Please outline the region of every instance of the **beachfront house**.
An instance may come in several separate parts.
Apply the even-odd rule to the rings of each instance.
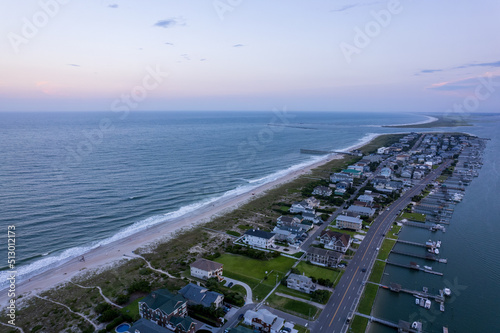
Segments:
[[[221,281],[223,280],[222,273],[223,275],[223,265],[219,263],[205,259],[201,258],[190,264],[190,272],[192,276],[198,278],[206,280],[214,277]]]
[[[166,289],[159,289],[151,293],[138,303],[140,317],[148,320],[158,325],[180,333],[195,333],[195,324],[191,318],[187,316],[187,301],[181,294],[173,294]]]
[[[166,328],[159,326],[152,322],[143,318],[141,318],[132,324],[132,326],[126,331],[129,333],[171,333],[172,331]]]
[[[178,291],[182,296],[188,300],[188,305],[201,305],[208,308],[212,307],[219,308],[222,304],[224,297],[222,294],[216,292],[210,291],[206,288],[197,285],[192,283],[188,284]]]
[[[330,187],[322,186],[318,186],[316,187],[315,187],[312,193],[313,195],[317,195],[326,197],[331,196],[333,192],[331,188]]]
[[[337,267],[341,260],[342,254],[338,252],[320,248],[314,247],[310,247],[307,252],[306,256],[308,261],[312,263],[320,266],[331,267]]]
[[[351,183],[353,182],[353,178],[352,175],[344,173],[335,173],[330,175],[330,181],[333,183],[344,182]]]
[[[352,205],[348,207],[347,212],[353,215],[356,214],[360,216],[368,217],[372,217],[375,214],[376,210],[376,209],[368,207],[356,206],[357,205]]]
[[[322,230],[320,237],[320,243],[323,244],[325,248],[344,253],[347,251],[352,242],[352,238],[348,235],[330,230]]]
[[[314,196],[308,197],[310,198],[305,199],[305,201],[309,206],[312,210],[313,209],[320,206],[320,200],[314,197]]]
[[[247,310],[244,315],[244,319],[243,323],[246,325],[250,325],[261,332],[274,333],[278,333],[284,325],[284,319],[273,314],[269,310],[260,308],[259,311]]]
[[[279,216],[277,220],[277,224],[278,226],[285,225],[297,225],[301,223],[302,221],[302,219],[297,216],[292,217],[290,216]]]
[[[303,292],[308,293],[308,294],[312,292],[316,289],[316,285],[312,282],[312,279],[306,276],[302,275],[295,274],[291,273],[288,277],[286,281],[287,283],[287,287],[296,290]]]
[[[255,229],[250,229],[245,232],[242,240],[246,245],[257,247],[268,249],[274,247],[275,235],[276,234],[268,232]]]
[[[292,213],[303,213],[305,212],[314,213],[314,211],[310,205],[304,200],[299,202],[294,202],[291,207],[289,211]]]
[[[349,229],[358,231],[362,229],[362,220],[358,217],[354,217],[343,215],[339,215],[336,219],[336,224],[337,228],[342,229]]]

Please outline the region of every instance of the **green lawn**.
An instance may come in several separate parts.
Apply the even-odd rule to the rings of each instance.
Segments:
[[[334,220],[331,225],[326,228],[329,229],[333,231],[338,232],[349,235],[352,237],[355,237],[353,236],[361,233],[357,232],[351,230],[339,229],[335,227],[336,223]]]
[[[311,277],[328,279],[334,282],[334,287],[340,279],[344,271],[339,269],[330,269],[315,265],[309,264],[303,261],[298,264],[296,268],[299,270],[301,274],[303,273],[307,276]]]
[[[309,301],[313,301],[311,295],[306,293],[295,290],[287,287],[283,285],[279,285],[275,292],[277,292],[304,299]],[[327,300],[324,303],[318,302],[325,305],[329,299],[331,295],[331,291],[330,294]]]
[[[348,332],[353,333],[360,333],[365,332],[366,328],[368,324],[368,318],[363,317],[359,316],[354,316],[353,320],[352,321]]]
[[[406,212],[402,214],[399,219],[406,219],[419,222],[425,222],[426,218],[426,216],[425,214],[415,213],[408,213]]]
[[[385,238],[379,251],[379,253],[377,257],[377,259],[386,260],[388,257],[390,252],[396,243],[396,241],[391,239]]]
[[[365,289],[360,301],[358,308],[358,312],[363,314],[370,315],[375,298],[377,293],[378,287],[377,285],[370,284],[366,284]]]
[[[301,326],[297,324],[295,324],[294,327],[298,332],[299,333],[309,333],[310,331],[309,329],[303,326]]]
[[[385,263],[380,261],[375,261],[374,265],[373,266],[372,271],[368,280],[376,283],[380,283],[380,282],[382,278],[385,267]]]
[[[295,262],[295,260],[287,257],[281,256],[268,261],[263,261],[249,258],[244,256],[226,253],[214,260],[223,264],[223,275],[246,283],[252,288],[253,294],[255,300],[262,300],[283,277],[288,272]]]
[[[127,314],[131,316],[134,320],[138,320],[140,317],[139,313],[139,309],[138,302],[144,298],[142,297],[133,301],[132,303],[125,307],[120,310],[123,314]]]
[[[321,312],[319,308],[306,303],[290,299],[272,294],[267,300],[270,306],[279,310],[307,319],[311,319],[313,320],[317,318]]]

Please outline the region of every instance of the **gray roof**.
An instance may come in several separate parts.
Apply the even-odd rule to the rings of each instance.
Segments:
[[[338,222],[338,220],[343,221],[355,223],[362,223],[362,220],[356,217],[352,217],[343,215],[338,215],[336,219]]]
[[[276,234],[268,232],[260,230],[252,229],[250,229],[245,232],[245,235],[253,236],[255,237],[267,239],[270,239]]]
[[[305,283],[310,283],[312,279],[306,276],[292,273],[288,276],[288,279],[291,279],[301,281]]]
[[[134,333],[137,331],[141,333],[171,333],[171,331],[156,324],[146,319],[142,318],[140,319],[134,323],[132,325],[128,330],[128,332]]]
[[[342,255],[338,252],[332,251],[315,247],[310,247],[308,251],[306,252],[309,254],[324,256],[339,258]]]
[[[347,211],[352,212],[356,212],[369,214],[373,214],[375,211],[376,210],[368,207],[365,207],[353,205],[352,205],[348,207]]]
[[[217,299],[218,297],[223,295],[209,290],[205,288],[192,283],[190,283],[178,291],[181,294],[192,303],[196,304],[200,304],[206,307],[210,307]]]
[[[222,268],[223,266],[222,264],[205,259],[201,258],[189,265],[193,267],[206,271],[213,271]]]

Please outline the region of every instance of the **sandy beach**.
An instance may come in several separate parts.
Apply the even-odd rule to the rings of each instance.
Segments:
[[[212,217],[221,215],[236,208],[269,190],[292,180],[301,175],[309,172],[313,169],[341,156],[332,154],[300,169],[289,173],[271,182],[262,185],[252,190],[233,197],[220,199],[212,204],[165,223],[160,223],[133,235],[93,249],[83,255],[84,262],[81,257],[76,257],[60,265],[33,277],[27,281],[22,281],[16,285],[16,295],[31,296],[50,289],[69,281],[76,276],[99,269],[104,269],[116,264],[121,260],[125,260],[124,255],[130,254],[137,249],[146,247],[160,241],[165,241],[177,232],[209,221]],[[3,290],[0,294],[0,307],[6,306],[8,301],[7,291]],[[356,149],[368,143],[365,141],[349,148],[350,151]],[[368,138],[368,142],[380,135],[373,134]]]

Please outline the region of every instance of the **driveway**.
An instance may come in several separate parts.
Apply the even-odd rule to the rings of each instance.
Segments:
[[[240,281],[229,278],[224,276],[225,283],[224,286],[227,286],[231,281],[233,284],[234,285],[239,285],[244,287],[246,291],[247,295],[245,301],[245,305],[252,304],[253,304],[253,298],[252,289],[247,284]]]

